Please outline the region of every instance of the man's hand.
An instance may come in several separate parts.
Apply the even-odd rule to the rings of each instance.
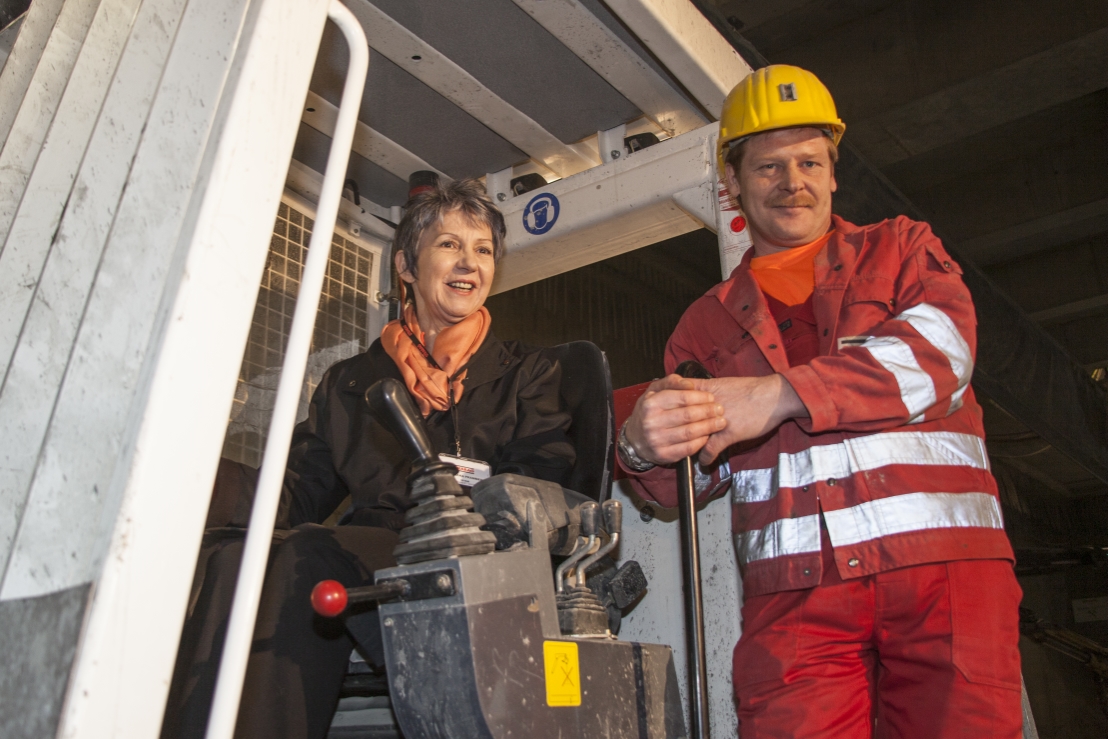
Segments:
[[[720,430],[713,433],[700,451],[699,459],[702,465],[709,465],[724,450],[739,442],[758,438],[771,431],[789,418],[806,417],[810,414],[789,383],[779,374],[762,377],[729,377],[691,381],[696,389],[712,395],[725,410],[726,425]]]
[[[625,427],[627,440],[634,448],[637,455],[643,459],[658,464],[670,464],[696,453],[705,445],[711,435],[723,430],[728,422],[724,418],[724,408],[717,403],[712,393],[696,389],[694,381],[671,375],[663,379],[655,381],[639,399]]]

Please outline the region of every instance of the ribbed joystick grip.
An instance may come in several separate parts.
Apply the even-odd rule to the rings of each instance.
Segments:
[[[437,459],[418,410],[404,385],[395,379],[387,378],[374,383],[365,393],[365,401],[374,418],[389,430],[404,448],[408,455],[412,459],[413,469],[420,468]]]
[[[365,393],[365,401],[372,415],[395,437],[411,458],[412,471],[407,479],[408,496],[414,506],[405,511],[406,527],[399,532],[399,542],[392,553],[401,565],[453,556],[490,553],[495,549],[495,534],[479,529],[487,523],[482,515],[472,512],[472,500],[464,494],[455,477],[457,467],[439,460],[419,413],[405,386],[395,379],[387,378],[372,385]]]

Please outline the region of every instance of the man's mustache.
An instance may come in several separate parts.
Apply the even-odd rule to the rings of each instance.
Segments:
[[[796,195],[780,196],[772,199],[768,202],[769,207],[812,207],[816,206],[817,202],[811,195],[801,193]]]

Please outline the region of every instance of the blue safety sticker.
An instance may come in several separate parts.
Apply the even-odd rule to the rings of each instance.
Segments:
[[[523,225],[527,232],[533,235],[539,235],[544,234],[552,229],[558,219],[560,211],[560,203],[555,195],[548,193],[542,193],[531,199],[522,214]]]

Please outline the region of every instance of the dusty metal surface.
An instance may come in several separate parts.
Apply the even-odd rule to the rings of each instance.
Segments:
[[[43,596],[0,602],[0,733],[6,739],[40,739],[54,734],[62,708],[62,703],[90,590],[87,584]]]
[[[625,509],[623,539],[619,555],[622,560],[633,559],[641,563],[649,584],[646,595],[623,619],[621,639],[672,645],[683,699],[686,693],[684,616],[682,602],[679,534],[676,509],[662,509],[635,496],[626,481],[622,480],[613,485],[613,498],[623,502]],[[718,499],[700,509],[698,516],[700,534],[710,721],[712,736],[735,736],[738,727],[732,695],[732,651],[740,635],[741,582],[732,542],[729,505],[726,499]]]

